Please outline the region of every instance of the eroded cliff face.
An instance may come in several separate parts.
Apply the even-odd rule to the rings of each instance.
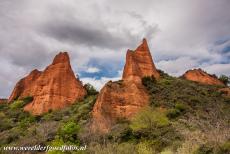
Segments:
[[[194,81],[197,82],[204,84],[215,85],[220,85],[224,86],[224,85],[221,81],[216,78],[205,72],[201,69],[192,69],[194,70],[190,70],[185,73],[182,77],[188,80]]]
[[[103,132],[108,132],[111,128],[118,120],[123,119],[129,119],[134,115],[143,107],[148,105],[149,97],[147,92],[144,86],[143,85],[128,81],[121,81],[119,82],[109,82],[104,86],[99,95],[93,110],[93,130],[95,130]]]
[[[123,73],[122,79],[124,80],[139,81],[145,76],[152,76],[159,80],[160,76],[154,64],[146,39],[143,39],[143,40],[142,44],[138,46],[136,50],[132,51],[133,50],[128,50],[126,56],[126,61]]]
[[[41,74],[41,72],[36,69],[34,70],[27,76],[22,79],[18,82],[13,90],[13,91],[10,96],[8,101],[11,102],[16,99],[20,99],[28,96],[32,96],[35,84],[35,82],[39,77]]]
[[[149,96],[147,91],[141,82],[142,77],[147,76],[152,76],[159,80],[160,76],[156,69],[151,56],[146,40],[144,39],[142,44],[134,51],[128,50],[126,57],[126,63],[124,68],[122,80],[115,82],[109,82],[104,86],[100,92],[97,100],[94,106],[92,114],[92,124],[91,126],[93,131],[98,132],[107,133],[112,127],[119,119],[129,119],[133,117],[141,109],[149,104]]]
[[[55,110],[63,108],[76,101],[82,99],[86,95],[86,91],[83,86],[81,82],[76,78],[70,64],[69,56],[68,56],[67,52],[61,52],[54,58],[53,63],[46,68],[43,72],[34,71],[29,75],[23,79],[18,82],[10,98],[12,100],[18,97],[21,98],[28,96],[33,96],[33,101],[25,106],[23,110],[30,112],[35,115],[39,115],[46,112],[50,110]]]

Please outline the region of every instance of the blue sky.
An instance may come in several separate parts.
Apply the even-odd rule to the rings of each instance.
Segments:
[[[81,79],[84,83],[90,82],[99,90],[104,84],[110,80],[117,80],[121,78],[126,53],[127,49],[135,49],[141,42],[144,37],[147,38],[156,67],[174,76],[181,76],[186,70],[199,67],[210,73],[230,75],[230,15],[229,17],[230,4],[229,0],[154,0],[115,0],[89,0],[85,1],[77,0],[12,0],[0,0],[0,7],[0,97],[8,97],[17,81],[36,68],[42,70],[51,63],[54,56],[60,51],[68,51],[70,55],[72,67],[75,73],[79,75]]]

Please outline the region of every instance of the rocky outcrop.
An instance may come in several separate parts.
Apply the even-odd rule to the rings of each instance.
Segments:
[[[28,111],[35,115],[39,115],[46,112],[50,110],[55,110],[63,108],[68,105],[73,103],[77,100],[82,99],[86,95],[86,91],[83,86],[81,82],[75,76],[70,64],[69,56],[68,56],[67,52],[61,52],[54,58],[53,63],[46,68],[42,73],[36,70],[31,72],[28,76],[18,82],[11,96],[10,95],[10,100],[16,99],[17,97],[20,98],[28,96],[33,96],[33,101],[25,106],[23,110]]]
[[[192,69],[194,70],[190,70],[185,73],[182,77],[188,80],[189,80],[197,82],[204,84],[213,85],[220,85],[224,86],[224,84],[219,80],[215,77],[207,73],[201,69]]]
[[[147,105],[148,105],[149,97],[147,92],[144,86],[140,84],[138,84],[134,82],[121,81],[119,82],[108,82],[103,88],[100,92],[92,113],[93,117],[93,130],[104,132],[108,132],[113,125],[118,121],[122,119],[129,119],[143,107]]]
[[[115,123],[121,119],[129,119],[133,117],[139,110],[149,104],[149,96],[147,91],[141,82],[141,78],[145,76],[152,76],[158,79],[160,76],[155,67],[147,44],[147,41],[144,39],[142,44],[134,51],[128,50],[126,58],[126,63],[124,69],[123,76],[121,81],[113,82],[108,82],[101,90],[93,109],[92,116],[92,122],[91,126],[93,131],[105,133],[109,131]]]
[[[0,104],[7,103],[8,101],[8,99],[0,99]]]
[[[35,82],[39,77],[41,74],[41,72],[36,69],[34,70],[27,76],[22,79],[18,82],[13,90],[13,91],[10,96],[9,98],[9,102],[11,102],[16,99],[20,99],[28,96],[32,96],[34,88],[33,88],[35,84]]]
[[[122,79],[124,80],[139,81],[145,76],[152,76],[159,80],[160,76],[153,62],[151,54],[146,40],[144,38],[142,44],[138,46],[136,50],[132,51],[133,50],[128,50],[126,56],[126,62],[123,73]]]

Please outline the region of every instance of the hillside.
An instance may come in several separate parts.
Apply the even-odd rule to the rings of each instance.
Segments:
[[[130,120],[125,119],[121,119],[114,125],[109,133],[104,135],[91,132],[88,126],[91,119],[91,112],[97,96],[97,92],[90,86],[88,86],[88,94],[83,101],[74,104],[68,107],[58,111],[52,111],[39,116],[35,116],[23,111],[23,106],[33,99],[28,97],[21,100],[17,100],[10,104],[0,104],[0,145],[15,145],[19,146],[28,145],[59,145],[64,144],[87,145],[87,149],[84,153],[93,153],[104,154],[110,153],[114,154],[127,153],[177,153],[181,154],[192,153],[209,153],[226,154],[230,152],[230,130],[229,126],[230,118],[230,98],[223,96],[225,95],[217,90],[222,86],[204,85],[178,78],[171,77],[161,71],[161,79],[157,81],[150,77],[146,77],[142,78],[142,82],[150,95],[150,106],[143,109]],[[122,84],[122,80],[115,84]]]

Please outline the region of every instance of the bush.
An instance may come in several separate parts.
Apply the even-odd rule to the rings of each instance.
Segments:
[[[50,145],[52,146],[50,147],[60,147],[66,144],[65,143],[62,139],[56,139],[52,141]],[[63,154],[65,153],[59,150],[54,150],[52,151],[48,151],[48,154]]]
[[[169,109],[167,112],[167,117],[171,119],[173,119],[183,114],[188,108],[188,106],[184,104],[180,103],[176,103],[175,107],[173,109]]]
[[[206,145],[202,145],[193,153],[196,154],[213,154],[213,147]]]
[[[21,99],[24,103],[24,105],[25,105],[33,101],[33,97],[32,96],[28,96],[26,97],[25,97]]]
[[[70,121],[71,122],[68,122],[61,127],[58,132],[58,134],[63,141],[66,142],[74,143],[78,144],[79,142],[77,138],[77,135],[80,129],[80,126],[75,123]]]
[[[10,108],[13,109],[18,109],[23,107],[24,106],[24,102],[21,100],[16,100],[10,104]]]
[[[177,109],[169,109],[167,112],[167,117],[171,119],[173,119],[179,116],[180,116],[181,112]]]
[[[220,81],[224,83],[224,85],[228,86],[226,85],[230,84],[230,77],[229,77],[225,75],[221,75],[219,78]]]
[[[157,86],[156,85],[157,82],[155,78],[153,77],[147,76],[142,78],[142,83],[146,88],[149,92],[151,94],[157,93],[159,90]]]
[[[159,110],[160,109],[154,109],[156,110],[149,108],[145,108],[145,109],[138,113],[132,120],[130,125],[133,130],[136,131],[144,129],[150,130],[154,130],[155,128],[159,128],[164,127],[169,125],[169,121],[164,112]]]
[[[184,104],[180,103],[176,103],[175,108],[176,109],[180,111],[181,112],[183,112],[187,110],[188,106]]]
[[[97,95],[98,93],[98,91],[90,84],[88,83],[84,85],[84,86],[87,91],[87,95]]]
[[[224,144],[220,145],[219,150],[218,148],[217,154],[229,154],[230,152],[230,141],[225,142]]]
[[[3,132],[1,131],[7,130],[13,127],[14,125],[13,121],[11,119],[3,118],[5,119],[0,119],[0,124],[1,122],[0,128],[0,132]]]

